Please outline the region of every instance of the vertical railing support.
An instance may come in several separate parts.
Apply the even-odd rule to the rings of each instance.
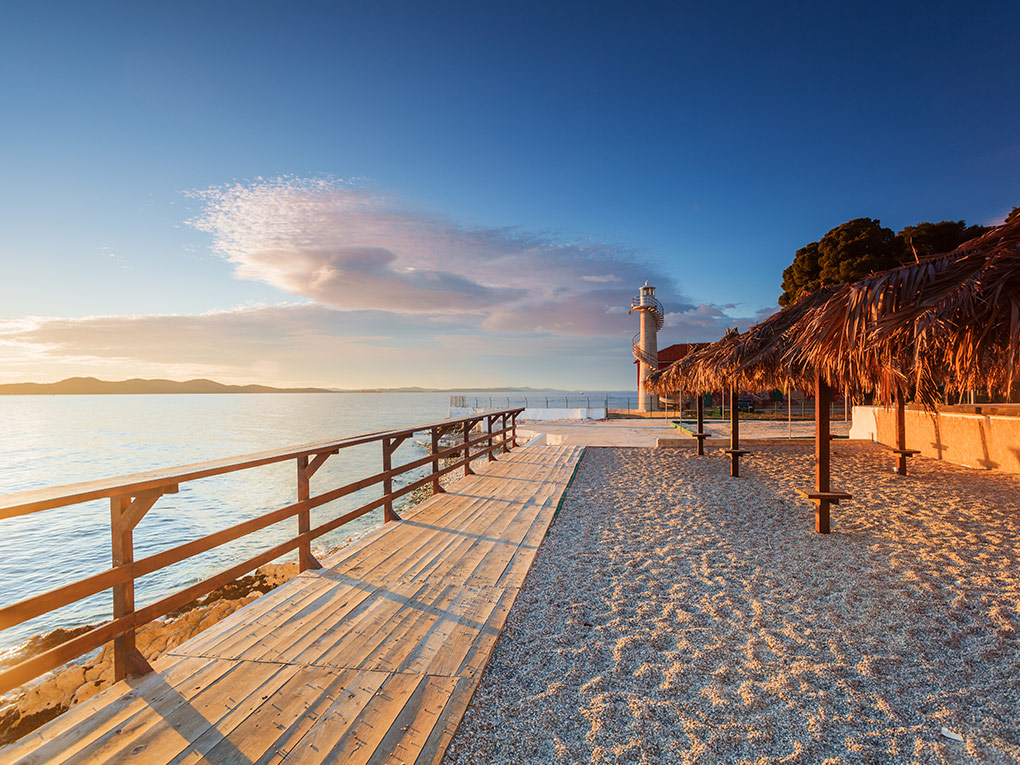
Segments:
[[[299,502],[307,502],[310,498],[310,479],[331,455],[338,453],[338,449],[331,452],[324,452],[317,454],[310,462],[307,454],[296,458],[297,474],[297,494]],[[298,548],[299,558],[299,571],[321,569],[322,565],[312,554],[310,539],[301,541]],[[311,529],[310,520],[310,511],[307,507],[297,513],[299,535],[307,533]]]
[[[145,492],[134,497],[122,496],[111,498],[111,536],[112,564],[114,568],[125,566],[129,567],[134,563],[133,546],[133,530],[159,497],[164,493],[176,491],[176,487]],[[113,639],[113,665],[115,682],[132,675],[144,674],[151,671],[151,667],[136,647],[136,633],[133,627]],[[113,586],[113,619],[117,619],[129,616],[135,611],[134,575],[128,581]]]
[[[472,425],[472,421],[465,421],[463,425],[464,457],[464,468],[463,475],[466,477],[475,473],[470,466],[471,459],[470,454],[470,432]]]
[[[310,496],[310,485],[308,473],[308,458],[306,454],[297,458],[297,494],[299,502],[307,501]],[[303,572],[310,568],[309,563],[311,556],[310,540],[303,540],[299,546],[299,571]],[[310,510],[306,508],[297,513],[299,535],[306,533],[310,530]]]
[[[503,453],[509,453],[511,448],[508,446],[509,440],[509,436],[508,432],[509,424],[508,422],[509,416],[508,412],[501,415],[501,430],[503,431],[501,435],[501,445]]]
[[[488,439],[487,446],[487,460],[490,462],[496,460],[495,453],[495,445],[493,431],[496,418],[496,415],[491,415],[486,418],[487,424]]]
[[[392,469],[392,451],[390,438],[385,438],[382,440],[383,460],[383,470],[384,474],[383,483],[383,492],[386,499],[384,505],[384,523],[399,519],[393,508],[392,496],[393,486],[391,471]]]
[[[441,486],[439,472],[439,457],[437,456],[440,449],[439,442],[439,429],[435,427],[431,429],[432,468],[432,486],[433,494],[445,493],[445,489]]]
[[[511,416],[511,422],[512,448],[516,448],[519,444],[518,444],[516,435],[517,419],[519,412],[514,412]]]

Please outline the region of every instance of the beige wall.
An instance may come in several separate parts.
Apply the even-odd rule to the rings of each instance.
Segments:
[[[905,413],[906,448],[918,450],[925,456],[977,468],[991,469],[1020,474],[1020,417],[973,415],[940,412],[937,416],[923,410],[908,409]],[[850,437],[868,437],[868,430],[875,441],[890,446],[896,446],[895,409],[891,407],[854,407],[854,423]]]

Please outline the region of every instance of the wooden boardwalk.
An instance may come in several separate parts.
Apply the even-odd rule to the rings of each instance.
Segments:
[[[155,664],[156,673],[121,682],[0,752],[1,762],[279,763],[438,762],[443,756],[478,682],[581,454],[580,446],[531,446],[489,464],[486,472],[463,480],[328,560],[324,569],[305,572],[175,649]]]

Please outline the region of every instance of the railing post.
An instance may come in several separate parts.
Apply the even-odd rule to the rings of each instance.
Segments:
[[[495,461],[496,459],[494,452],[494,446],[493,427],[496,417],[494,414],[486,417],[487,425],[487,430],[489,435],[487,444],[488,454],[488,461]]]
[[[306,454],[297,458],[297,496],[299,502],[307,501],[310,497],[310,486],[308,472],[308,458]],[[312,568],[311,543],[309,539],[299,543],[299,571],[303,572]],[[307,508],[300,511],[297,516],[298,522],[298,535],[305,534],[310,530],[310,512]]]
[[[507,432],[508,426],[509,428],[508,421],[509,413],[505,412],[501,415],[501,426],[502,434],[501,445],[503,453],[507,453],[511,450],[508,446],[509,437]]]
[[[383,481],[383,492],[386,499],[384,506],[384,523],[394,520],[399,520],[394,512],[391,495],[393,490],[392,485],[392,476],[390,472],[392,468],[391,459],[390,438],[385,438],[382,440],[383,460],[383,471],[385,474]]]
[[[133,562],[133,529],[161,492],[156,492],[146,497],[138,497],[133,504],[131,496],[111,497],[111,534],[113,567],[130,566]],[[113,664],[115,681],[119,681],[131,675],[145,674],[152,669],[136,647],[136,631],[133,627],[113,639]],[[129,580],[113,587],[113,618],[117,619],[131,615],[134,611],[134,575]]]
[[[519,412],[514,412],[511,416],[511,425],[512,447],[513,449],[519,445],[517,441],[516,434],[516,422]]]
[[[439,457],[437,456],[439,451],[439,429],[435,426],[431,431],[432,455],[433,455],[432,464],[432,486],[433,494],[445,493],[445,489],[440,485],[439,466]]]
[[[464,446],[463,450],[464,456],[464,470],[463,474],[466,478],[474,473],[470,466],[471,459],[470,454],[470,447],[469,443],[470,437],[471,421],[465,421],[463,425],[463,432]]]

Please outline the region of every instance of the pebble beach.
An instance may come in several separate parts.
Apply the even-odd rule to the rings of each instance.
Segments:
[[[833,487],[853,493],[854,499],[833,509],[833,534],[815,534],[812,505],[794,493],[813,479],[812,443],[754,443],[735,480],[718,449],[699,459],[692,449],[588,448],[557,519],[541,548],[444,763],[695,763],[1020,762],[1020,476],[974,470],[922,458],[911,460],[909,476],[895,475],[890,454],[871,443],[846,442],[833,445]]]

